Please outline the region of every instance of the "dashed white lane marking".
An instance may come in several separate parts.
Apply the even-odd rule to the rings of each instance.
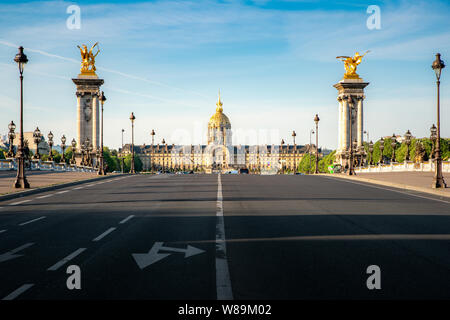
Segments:
[[[77,187],[72,190],[78,190],[84,188],[84,186],[79,186],[81,187]]]
[[[55,193],[57,194],[61,194],[69,192],[69,190],[65,190],[61,191]]]
[[[95,185],[93,184],[89,184],[89,185],[84,186],[86,187],[90,187]]]
[[[134,215],[131,215],[119,222],[119,224],[124,224],[125,223],[134,217]]]
[[[8,295],[1,300],[13,300],[23,293],[35,285],[33,284],[25,284],[23,285]]]
[[[45,195],[37,197],[35,198],[37,199],[41,199],[49,197],[55,195],[53,194],[47,194],[49,195]]]
[[[32,200],[25,200],[21,201],[8,204],[11,206],[17,205],[31,201]]]
[[[46,218],[47,217],[43,216],[38,218],[19,224],[19,226],[21,226],[32,223],[39,220]]]
[[[0,234],[7,231],[5,228],[4,230],[0,230]]]
[[[55,264],[46,270],[51,271],[55,271],[59,269],[62,266],[86,250],[86,248],[80,248],[78,249],[72,253]]]
[[[112,227],[110,228],[106,231],[97,237],[92,240],[93,241],[98,241],[105,237],[107,235],[112,232],[117,228],[114,227]]]
[[[219,173],[218,178],[217,205],[217,212],[216,235],[216,257],[215,261],[216,267],[216,282],[217,300],[233,300],[233,296],[232,291],[227,258],[226,251],[226,244],[224,223],[223,208],[222,184],[221,180],[221,176]]]

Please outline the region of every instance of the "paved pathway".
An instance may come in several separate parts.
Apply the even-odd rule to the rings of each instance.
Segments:
[[[379,184],[424,192],[431,193],[438,195],[450,197],[450,173],[444,173],[444,179],[448,186],[446,189],[432,189],[432,185],[434,174],[433,172],[385,172],[383,173],[357,173],[357,176],[352,177],[341,175],[333,175],[336,176],[350,178]]]
[[[30,184],[31,188],[35,188],[76,181],[80,180],[89,179],[97,177],[97,173],[77,172],[56,172],[34,171],[32,172],[26,172],[27,179]],[[23,189],[16,189],[12,187],[15,180],[16,175],[16,171],[9,171],[5,172],[0,172],[0,195],[9,193],[14,192],[23,191]]]

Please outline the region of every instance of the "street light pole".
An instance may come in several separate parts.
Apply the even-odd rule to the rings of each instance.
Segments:
[[[104,103],[106,100],[106,98],[103,91],[102,91],[100,96],[101,108],[101,147],[99,161],[99,166],[98,175],[106,175],[106,173],[104,167],[104,158],[103,151],[104,147],[103,136],[103,119]]]
[[[319,172],[318,164],[319,162],[318,142],[318,124],[320,120],[318,116],[318,114],[316,114],[314,120],[314,121],[316,125],[316,156],[315,163],[316,161],[315,170],[315,174],[318,174]]]
[[[442,160],[440,150],[440,78],[442,69],[445,68],[445,64],[440,58],[440,53],[436,53],[436,58],[432,65],[436,75],[437,81],[437,131],[435,149],[435,175],[432,187],[435,188],[446,188],[446,184],[443,177],[442,170]]]
[[[397,137],[396,139],[395,133],[394,133],[391,138],[391,146],[393,150],[392,153],[391,162],[394,163],[396,159],[396,153],[395,155],[396,147],[396,143]]]
[[[48,135],[49,154],[48,161],[53,161],[52,149],[53,145],[53,138],[54,136],[51,131],[50,131]]]
[[[123,149],[123,139],[124,131],[126,130],[122,129],[121,131],[122,135],[122,142],[121,151],[122,155],[121,162],[121,172],[124,173],[124,164]]]
[[[312,138],[312,134],[316,134],[315,133],[314,129],[311,129],[310,132],[310,141],[308,153],[309,153],[309,165],[308,174],[312,173],[311,172],[311,152]]]
[[[134,174],[135,173],[134,158],[135,160],[134,151],[134,120],[136,119],[133,112],[132,112],[130,116],[130,118],[132,126],[132,157],[131,162],[130,173]]]
[[[23,52],[24,48],[21,46],[19,49],[19,53],[15,56],[14,61],[18,64],[19,68],[20,76],[20,141],[17,156],[18,161],[16,181],[15,180],[14,187],[19,188],[25,189],[26,188],[30,188],[30,184],[28,182],[26,178],[25,171],[25,157],[24,150],[23,127],[23,74],[24,66],[28,61],[27,56]]]
[[[410,159],[409,152],[410,154],[410,149],[411,139],[412,135],[409,128],[405,134],[405,143],[407,147],[406,158],[405,156],[405,161],[409,161]]]
[[[61,139],[61,143],[62,153],[61,157],[60,162],[65,163],[65,154],[64,156],[66,145],[65,146],[66,141],[66,138],[64,134]]]
[[[379,146],[380,152],[380,164],[383,164],[384,162],[383,158],[384,146],[384,139],[382,138],[381,137]]]
[[[349,162],[349,168],[348,175],[356,175],[355,171],[354,170],[353,151],[353,139],[352,135],[353,127],[353,107],[354,109],[353,101],[351,97],[348,98],[348,103],[350,110],[350,139]]]
[[[12,120],[11,122],[8,126],[9,130],[8,136],[9,140],[9,149],[7,155],[8,158],[14,158],[15,155],[14,150],[14,146],[15,132],[16,126]]]

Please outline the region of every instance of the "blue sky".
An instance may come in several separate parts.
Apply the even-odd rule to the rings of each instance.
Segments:
[[[236,143],[250,143],[248,139],[256,129],[260,143],[278,143],[281,138],[290,143],[292,130],[297,131],[297,143],[308,143],[315,113],[320,115],[320,145],[331,148],[337,147],[338,117],[335,83],[343,77],[343,64],[335,57],[371,50],[357,71],[370,84],[366,89],[365,112],[365,127],[373,140],[383,135],[402,134],[408,129],[416,136],[428,136],[430,127],[435,121],[435,76],[430,66],[437,51],[450,66],[450,3],[446,1],[249,1],[201,1],[116,1],[112,2],[84,1],[0,1],[0,126],[0,132],[6,133],[8,123],[12,120],[19,122],[19,84],[17,68],[13,61],[18,45],[24,46],[29,59],[25,72],[25,131],[31,131],[37,126],[46,134],[50,129],[58,137],[64,134],[70,139],[76,135],[76,108],[75,87],[71,80],[79,73],[79,52],[75,45],[100,42],[101,52],[97,58],[98,75],[105,80],[104,91],[108,99],[105,105],[105,144],[117,148],[121,142],[121,128],[126,129],[125,142],[131,140],[129,114],[133,111],[136,116],[136,143],[151,143],[150,131],[155,128],[157,141],[164,139],[170,143],[203,143],[208,119],[214,113],[218,88],[222,93],[224,111],[231,120]],[[450,137],[450,67],[442,71],[442,135]],[[75,4],[81,7],[81,30],[69,30],[66,26],[67,6]],[[369,30],[366,26],[368,5],[378,5],[381,10],[381,30]]]

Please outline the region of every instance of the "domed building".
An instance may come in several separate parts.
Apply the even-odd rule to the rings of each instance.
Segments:
[[[223,145],[227,146],[232,145],[232,141],[231,124],[229,119],[223,112],[223,104],[220,97],[220,92],[219,90],[218,100],[216,104],[217,108],[216,107],[216,112],[210,119],[208,125],[208,145],[212,144]]]
[[[295,171],[305,153],[311,150],[310,146],[297,145],[294,137],[294,144],[290,145],[282,141],[280,145],[244,145],[232,146],[231,122],[224,112],[219,90],[219,95],[216,104],[216,110],[209,120],[207,128],[207,145],[169,145],[163,139],[161,144],[153,144],[153,134],[151,145],[135,146],[135,153],[143,163],[143,169],[147,171],[190,171],[210,173],[215,172],[226,172],[233,169],[246,168],[252,173],[275,173]],[[121,156],[131,153],[131,145],[127,144],[119,154]]]

